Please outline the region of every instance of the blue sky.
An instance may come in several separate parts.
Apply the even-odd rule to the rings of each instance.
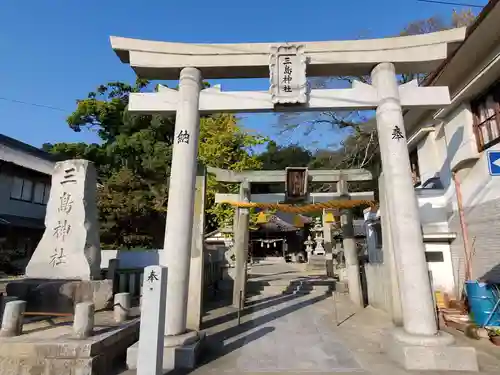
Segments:
[[[86,0],[0,0],[0,133],[40,147],[44,142],[89,142],[98,140],[95,134],[87,132],[75,133],[68,128],[64,119],[75,107],[75,100],[84,97],[99,84],[119,80],[131,82],[136,78],[129,66],[121,63],[110,48],[109,35],[157,40],[200,43],[305,41],[355,39],[361,36],[380,37],[395,35],[409,22],[438,14],[449,16],[456,7],[418,2],[414,0],[317,0],[313,1],[283,0],[274,1],[264,0],[241,1],[217,0],[208,1],[194,0],[173,1],[165,0]],[[306,145],[321,138],[320,144],[327,144],[336,135],[303,137],[301,133],[278,137],[273,114],[244,115],[243,124],[247,128],[277,139],[281,143],[301,141]],[[222,82],[224,90],[267,90],[267,80],[234,80]],[[53,107],[60,110],[21,104],[14,101],[20,101]],[[467,0],[473,4],[485,4],[487,0]]]

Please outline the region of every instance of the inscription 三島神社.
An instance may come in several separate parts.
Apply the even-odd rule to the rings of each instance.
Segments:
[[[72,183],[76,183],[75,174],[74,175],[75,169],[76,168],[69,168],[64,170],[65,173],[64,173],[62,181],[60,182],[61,184]]]
[[[60,204],[58,208],[58,212],[68,214],[71,212],[73,204],[73,200],[71,194],[67,193],[68,192],[63,192],[59,199],[60,199]]]
[[[55,247],[54,251],[50,258],[50,264],[54,267],[59,265],[65,263],[65,259],[64,250],[62,247],[60,248]]]
[[[283,70],[282,87],[283,91],[287,93],[291,93],[293,91],[292,86],[292,80],[293,80],[292,76],[293,70],[292,66],[293,66],[291,59],[289,56],[285,56],[283,60]]]
[[[50,258],[50,264],[55,267],[61,264],[65,263],[64,244],[66,237],[71,232],[71,226],[68,222],[66,218],[62,218],[58,220],[57,225],[53,229],[53,235],[60,244],[55,248],[53,253]],[[73,199],[71,194],[67,192],[63,192],[59,198],[59,202],[58,213],[64,215],[68,215],[71,211],[73,207]],[[69,169],[65,170],[66,175],[67,174],[74,171],[74,167]],[[68,175],[69,180],[66,181],[71,183],[71,179],[75,175]]]
[[[71,225],[69,224],[68,223],[66,219],[62,220],[58,220],[58,223],[56,227],[54,227],[53,232],[53,236],[57,238],[59,240],[60,238],[63,242],[69,233],[71,229]]]
[[[398,141],[404,138],[404,136],[399,126],[395,126],[393,129],[392,135],[392,139],[394,139]]]
[[[177,143],[184,143],[189,144],[190,135],[189,134],[187,130],[181,130],[177,136]]]

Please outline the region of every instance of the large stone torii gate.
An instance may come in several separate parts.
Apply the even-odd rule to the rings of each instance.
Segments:
[[[438,330],[417,205],[411,177],[402,111],[403,107],[439,108],[450,103],[448,87],[419,87],[416,81],[398,85],[397,73],[424,73],[434,71],[465,38],[465,28],[421,35],[370,40],[321,42],[221,44],[192,44],[150,41],[111,36],[111,44],[121,61],[130,65],[139,77],[147,79],[179,80],[179,90],[159,86],[156,93],[135,93],[130,95],[129,108],[131,112],[147,114],[176,114],[175,130],[164,251],[159,263],[169,268],[165,330],[167,347],[192,343],[197,334],[186,332],[186,316],[194,189],[199,131],[199,115],[220,112],[321,111],[326,110],[375,109],[381,156],[387,195],[388,214],[391,220],[390,234],[395,251],[404,327],[395,327],[387,343],[387,353],[408,368],[477,370],[477,361],[474,349],[451,346],[454,337]],[[218,87],[203,89],[202,79],[233,78],[259,78],[270,77],[270,90],[261,92],[223,92]],[[371,75],[371,85],[355,81],[351,89],[308,90],[305,71],[310,76]]]

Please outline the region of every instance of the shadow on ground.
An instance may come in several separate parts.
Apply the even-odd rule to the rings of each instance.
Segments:
[[[274,331],[275,327],[262,327],[256,330],[254,329],[305,307],[319,302],[329,297],[328,292],[309,299],[255,318],[242,322],[239,326],[237,323],[237,310],[224,315],[210,320],[206,322],[204,328],[212,327],[225,324],[231,326],[211,334],[207,338],[205,348],[199,364],[196,369],[171,372],[168,374],[188,374],[199,369],[220,358]],[[261,300],[252,301],[250,306],[246,306],[241,315],[243,317],[262,310],[277,306],[283,303],[295,300],[304,295],[295,295],[282,295],[267,297]],[[255,331],[228,343],[223,343],[234,337],[241,335],[251,330]]]

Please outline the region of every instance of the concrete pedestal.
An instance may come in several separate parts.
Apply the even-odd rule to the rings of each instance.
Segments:
[[[139,325],[139,319],[134,319],[124,324],[118,325],[114,323],[110,312],[96,313],[96,325],[93,335],[83,339],[74,339],[71,324],[57,323],[52,328],[32,329],[20,336],[0,338],[0,375],[25,374],[37,375],[42,374],[48,374],[67,375],[71,374],[86,375],[107,375],[113,373],[117,363],[121,362],[128,347],[138,339]]]
[[[170,371],[174,369],[191,369],[195,368],[200,353],[205,340],[205,334],[203,333],[191,331],[183,335],[171,336],[165,336],[163,355],[163,371]],[[138,346],[138,342],[128,348],[127,353],[126,361],[128,369],[133,370],[137,370]]]
[[[445,332],[441,331],[436,335],[431,337],[427,336],[409,335],[401,328],[396,328],[387,335],[385,342],[385,349],[389,357],[407,370],[434,370],[471,371],[475,372],[479,371],[476,352],[473,347],[459,347],[453,345],[454,339],[451,335]]]
[[[59,279],[61,280],[47,279],[34,279],[26,278],[13,281],[7,284],[6,291],[8,296],[16,297],[27,302],[26,310],[32,312],[46,312],[73,313],[75,304],[82,302],[92,302],[95,306],[96,311],[108,308],[113,305],[113,289],[112,280],[96,280],[88,281]]]

